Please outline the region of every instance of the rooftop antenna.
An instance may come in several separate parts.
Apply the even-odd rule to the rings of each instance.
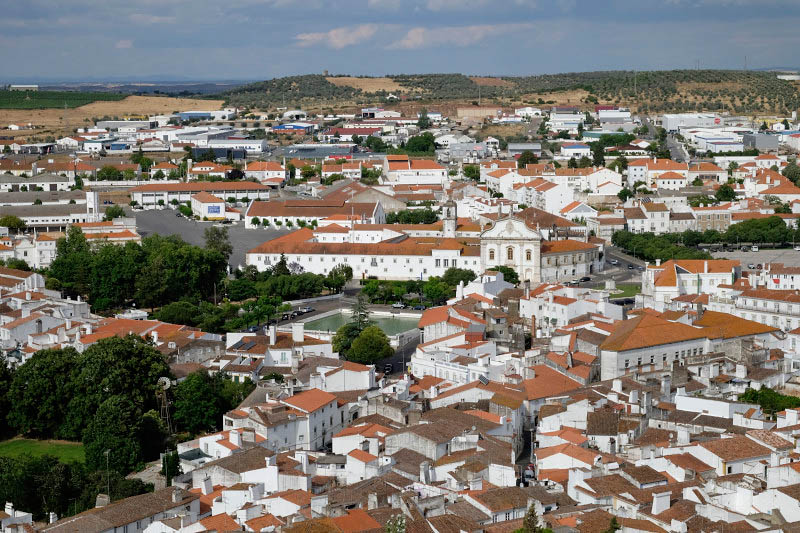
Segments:
[[[156,395],[158,400],[160,411],[160,416],[167,428],[169,435],[173,433],[169,411],[170,402],[168,398],[168,391],[171,386],[171,381],[167,376],[162,376],[157,380]]]

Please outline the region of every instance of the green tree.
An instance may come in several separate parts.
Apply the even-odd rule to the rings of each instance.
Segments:
[[[620,531],[621,527],[618,522],[616,515],[615,517],[614,515],[610,521],[609,526],[605,531],[604,529],[603,533],[616,533],[619,529]]]
[[[784,169],[782,173],[784,176],[796,184],[800,181],[800,168],[797,164],[796,160],[792,160]]]
[[[17,216],[13,215],[7,215],[0,218],[0,226],[5,227],[14,232],[18,232],[24,230],[26,226],[25,222]]]
[[[519,277],[517,273],[513,268],[506,266],[494,266],[491,270],[502,272],[504,276],[504,280],[509,283],[516,285],[519,283]]]
[[[165,175],[163,171],[159,169],[153,174],[152,179],[157,180],[161,180],[165,179]]]
[[[70,296],[87,296],[89,292],[89,286],[92,273],[94,259],[87,241],[81,229],[76,226],[70,226],[65,237],[58,240],[56,244],[56,257],[51,264],[49,274],[59,280],[65,293]]]
[[[736,199],[736,194],[732,187],[727,184],[722,184],[715,194],[716,199],[721,202],[728,202]]]
[[[518,168],[525,169],[528,164],[535,164],[539,162],[538,158],[533,152],[529,150],[525,150],[520,155],[518,159]]]
[[[461,269],[454,267],[449,267],[441,278],[449,287],[456,287],[462,281],[465,285],[472,281],[476,278],[476,274],[472,270],[466,269]]]
[[[385,333],[378,326],[369,326],[361,332],[353,342],[348,357],[349,360],[364,364],[372,364],[384,359],[392,356],[394,352],[390,345],[389,340]]]
[[[233,252],[233,248],[229,238],[228,227],[220,227],[212,226],[205,228],[204,233],[205,245],[206,249],[217,251],[224,257],[226,262]]]
[[[478,165],[463,165],[463,173],[465,177],[474,181],[479,181],[480,177],[480,171]]]
[[[445,301],[450,291],[450,287],[439,278],[435,277],[432,277],[423,284],[422,291],[424,296],[434,305],[440,305]]]
[[[106,455],[108,451],[108,469],[124,474],[131,472],[141,465],[145,459],[142,448],[141,435],[141,428],[142,412],[129,399],[122,395],[110,397],[101,403],[90,422],[83,438],[87,466],[95,470],[106,470]]]
[[[409,153],[429,154],[433,154],[436,148],[433,134],[429,132],[425,132],[420,135],[410,137],[405,144],[404,150]]]
[[[539,525],[539,518],[535,508],[536,503],[532,503],[529,507],[523,520],[523,524],[521,529],[522,533],[543,533],[544,529]]]
[[[104,220],[109,221],[119,217],[124,217],[125,215],[124,209],[120,206],[115,204],[110,206],[106,209],[105,214]]]
[[[5,357],[0,354],[0,413],[5,413],[6,415],[11,412],[12,398],[10,395],[10,391],[13,379],[13,373],[11,369],[8,365]],[[10,435],[11,429],[6,416],[0,416],[0,439],[4,438]]]
[[[618,198],[623,202],[625,202],[630,198],[634,196],[634,194],[631,190],[626,187],[626,188],[621,189],[617,194]]]
[[[121,180],[123,176],[122,172],[115,167],[110,165],[106,165],[99,170],[96,175],[96,179],[102,181],[117,181]]]
[[[573,169],[577,168],[578,166],[577,159],[576,161],[575,157],[571,157],[568,161],[568,165],[567,163],[568,168]]]
[[[67,411],[67,403],[72,395],[72,376],[78,362],[78,353],[72,347],[63,349],[48,349],[38,351],[24,364],[17,369],[11,382],[9,396],[13,401],[8,417],[9,424],[20,434],[42,438],[63,438],[62,427]]]
[[[113,337],[102,339],[88,348],[80,356],[74,378],[74,391],[68,402],[68,413],[63,431],[75,439],[79,438],[87,423],[105,400],[114,396],[120,396],[131,402],[140,414],[157,407],[156,400],[156,388],[158,379],[163,376],[170,376],[169,368],[163,355],[147,342],[135,335],[129,335],[123,338]]]
[[[421,132],[422,131],[430,128],[432,124],[428,116],[427,110],[424,107],[420,112],[418,116],[417,126]]]
[[[220,399],[214,385],[213,380],[206,371],[202,370],[191,374],[178,384],[174,393],[174,419],[177,426],[180,430],[195,435],[202,432],[215,430],[220,422],[217,418],[220,411]]]
[[[343,264],[339,264],[332,268],[327,275],[325,279],[325,285],[331,290],[335,292],[340,292],[343,287],[352,279],[353,275],[352,269],[349,265]]]

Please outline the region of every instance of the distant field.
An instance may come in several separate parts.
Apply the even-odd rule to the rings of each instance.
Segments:
[[[126,95],[113,93],[95,92],[49,91],[0,91],[0,109],[39,109],[62,108],[66,107],[73,108],[81,106],[97,101],[121,101]]]
[[[75,128],[84,127],[89,124],[92,118],[111,117],[125,118],[131,116],[167,114],[177,111],[200,110],[220,110],[224,101],[218,100],[166,97],[162,96],[128,96],[120,95],[122,99],[110,101],[94,101],[81,106],[64,110],[62,102],[61,108],[43,109],[12,109],[0,107],[0,127],[16,123],[26,124],[30,123],[43,129],[36,130],[35,135],[38,136],[71,134]]]
[[[78,461],[82,463],[85,459],[83,444],[63,441],[44,441],[19,438],[0,442],[0,456],[9,457],[17,457],[27,453],[33,456],[51,455],[56,457],[65,462]]]

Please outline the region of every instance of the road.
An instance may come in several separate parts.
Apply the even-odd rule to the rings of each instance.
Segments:
[[[170,209],[133,211],[136,218],[138,231],[144,237],[151,234],[158,234],[163,236],[178,235],[188,243],[201,246],[205,244],[204,231],[207,227],[211,227],[214,223],[210,222],[195,221],[176,216],[176,211]],[[243,221],[238,223],[227,225],[230,241],[233,247],[233,252],[229,260],[230,265],[234,269],[245,266],[245,255],[247,251],[286,232],[288,230],[266,229],[245,229]]]
[[[668,135],[666,141],[666,145],[670,152],[670,156],[673,161],[679,162],[685,162],[689,159],[688,155],[684,149],[681,145],[675,138],[673,135]]]

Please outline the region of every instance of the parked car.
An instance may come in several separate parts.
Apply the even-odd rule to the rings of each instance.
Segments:
[[[794,247],[794,251],[800,251],[800,245],[795,245]]]
[[[292,311],[290,315],[292,319],[293,318],[297,318],[295,317],[300,316],[301,313],[297,311]]]
[[[425,310],[425,306],[423,305],[415,305],[413,308],[413,310]]]
[[[401,302],[394,302],[391,307],[395,309],[405,309],[405,304]]]
[[[312,307],[307,306],[305,307],[300,308],[300,311],[303,313],[310,313],[315,311],[316,310]]]
[[[741,251],[744,252],[748,252],[750,251],[749,247],[745,246],[742,246]]]
[[[748,268],[752,270],[753,269],[755,269],[755,265],[753,264],[748,264]]]
[[[755,245],[751,247],[751,249],[753,252],[757,252],[759,251],[759,247]]]
[[[618,265],[619,263],[619,261],[615,259],[612,259],[607,262],[612,265]]]
[[[285,321],[286,320],[290,320],[288,319],[292,318],[289,313],[284,313],[282,316],[281,320]]]
[[[257,326],[251,326],[247,328],[247,332],[254,333],[259,331],[259,327]]]
[[[636,268],[635,267],[633,264],[628,264],[627,267],[628,270],[632,270]]]
[[[638,266],[637,269],[639,271],[643,271],[645,270],[643,266]]]
[[[589,282],[591,281],[591,277],[587,276],[583,276],[585,277],[581,277],[579,281],[582,282]]]
[[[384,367],[384,374],[391,374],[393,370],[393,366],[391,363],[387,363]]]

